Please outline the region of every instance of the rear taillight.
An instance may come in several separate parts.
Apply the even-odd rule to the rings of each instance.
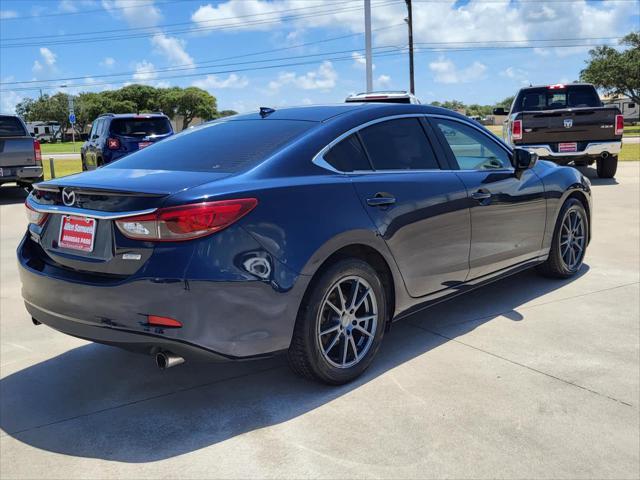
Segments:
[[[516,120],[512,122],[511,133],[511,135],[513,140],[521,140],[522,138],[522,120]]]
[[[34,153],[34,157],[36,164],[41,165],[42,162],[41,147],[38,141],[39,140],[34,140],[33,143]]]
[[[548,89],[554,90],[561,89],[565,89],[565,85],[563,84],[556,84],[548,86]]]
[[[38,212],[33,209],[25,202],[26,213],[29,224],[41,225],[44,223],[48,215],[45,213]]]
[[[220,231],[238,220],[255,208],[258,202],[254,197],[238,199],[208,202],[161,209],[151,214],[120,219],[115,222],[120,232],[128,238],[151,241],[183,241],[205,236]]]
[[[622,135],[624,130],[624,116],[622,115],[616,115],[615,118],[615,130],[614,134],[617,135]]]
[[[115,150],[119,149],[121,144],[120,143],[119,139],[115,138],[108,138],[107,141],[107,148],[111,150]]]

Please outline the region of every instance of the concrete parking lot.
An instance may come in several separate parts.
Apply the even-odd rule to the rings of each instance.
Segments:
[[[0,351],[0,477],[5,478],[578,478],[640,478],[640,370],[640,162],[621,163],[616,180],[598,180],[593,169],[586,169],[594,185],[594,236],[581,275],[569,281],[550,281],[529,271],[422,312],[393,326],[372,368],[354,384],[333,389],[293,377],[280,357],[267,361],[211,365],[185,365],[165,371],[156,370],[152,359],[65,336],[44,326],[34,327],[22,305],[14,251],[25,226],[21,192],[3,187],[0,193],[1,290]]]

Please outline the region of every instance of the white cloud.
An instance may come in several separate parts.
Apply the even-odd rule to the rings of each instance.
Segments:
[[[279,11],[287,8],[286,2],[280,1],[246,0],[244,1],[229,1],[212,6],[211,4],[201,6],[192,14],[191,19],[199,28],[207,28],[222,24],[226,27],[234,27],[238,29],[263,30],[268,30],[272,29],[272,24],[254,24],[246,25],[247,21],[246,16],[257,15],[250,20],[253,22],[272,20],[276,20],[280,21],[281,17]]]
[[[58,10],[62,12],[69,13],[73,13],[78,11],[77,7],[72,0],[61,0],[58,7]]]
[[[148,83],[156,78],[157,74],[154,70],[154,65],[146,60],[141,60],[143,61],[135,63],[135,72],[133,76],[133,80],[137,83]]]
[[[35,73],[41,72],[43,69],[43,67],[41,63],[36,59],[32,67],[32,71]]]
[[[54,53],[49,49],[45,47],[41,47],[39,51],[43,59],[48,66],[52,66],[56,63],[57,55]]]
[[[116,64],[116,60],[114,58],[110,57],[105,57],[100,63],[99,61],[99,66],[100,66],[104,68],[111,68]]]
[[[376,88],[381,89],[385,89],[390,88],[392,80],[390,76],[389,75],[381,74],[374,82]]]
[[[460,69],[449,59],[445,58],[444,56],[440,56],[436,61],[429,63],[429,69],[433,72],[435,82],[448,84],[465,83],[472,82],[484,77],[487,66],[477,61],[474,62],[466,68]]]
[[[102,4],[103,8],[116,18],[123,19],[131,26],[136,27],[145,27],[156,26],[162,19],[162,14],[156,5],[154,5],[154,0],[145,1],[141,3],[139,0],[102,0]]]
[[[152,45],[155,47],[156,51],[165,57],[172,66],[182,66],[192,68],[194,64],[193,58],[185,51],[186,41],[173,37],[168,36],[162,33],[160,33],[153,36],[151,40]]]
[[[352,52],[351,56],[354,61],[354,67],[365,69],[366,67],[366,56],[358,52]],[[376,66],[374,62],[372,65],[372,70],[376,70]]]
[[[16,11],[10,10],[0,10],[0,19],[4,20],[5,19],[9,19],[18,17],[18,15]]]
[[[335,87],[338,75],[330,61],[325,61],[315,70],[302,75],[297,75],[292,72],[284,72],[280,73],[277,79],[269,82],[269,88],[273,91],[277,91],[284,86],[290,85],[303,90],[329,90]]]
[[[239,76],[236,74],[232,73],[225,79],[220,78],[216,75],[208,75],[203,79],[194,81],[192,85],[206,90],[230,88],[245,88],[249,83],[247,76]]]

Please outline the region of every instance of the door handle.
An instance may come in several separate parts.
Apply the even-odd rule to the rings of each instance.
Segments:
[[[375,196],[366,200],[369,206],[386,206],[394,204],[396,202],[396,198],[390,194],[382,192],[377,192]]]
[[[489,199],[493,196],[492,195],[489,191],[482,189],[471,194],[471,197],[476,200],[481,201]]]

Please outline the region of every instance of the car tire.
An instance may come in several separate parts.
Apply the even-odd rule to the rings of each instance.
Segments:
[[[86,171],[87,171],[87,169],[85,157],[84,155],[81,155],[81,168],[83,172]]]
[[[312,281],[299,312],[288,354],[288,363],[294,372],[304,377],[332,385],[339,385],[352,381],[364,372],[373,359],[382,341],[388,316],[387,295],[380,277],[370,265],[359,259],[342,259],[319,274],[318,278]]]
[[[570,198],[564,204],[557,219],[548,260],[537,267],[539,273],[548,277],[564,279],[575,275],[582,266],[587,246],[589,234],[589,218],[582,202],[574,198]]]
[[[613,178],[616,174],[618,163],[618,156],[613,156],[613,155],[606,158],[598,158],[596,162],[597,162],[597,174],[599,178]]]

